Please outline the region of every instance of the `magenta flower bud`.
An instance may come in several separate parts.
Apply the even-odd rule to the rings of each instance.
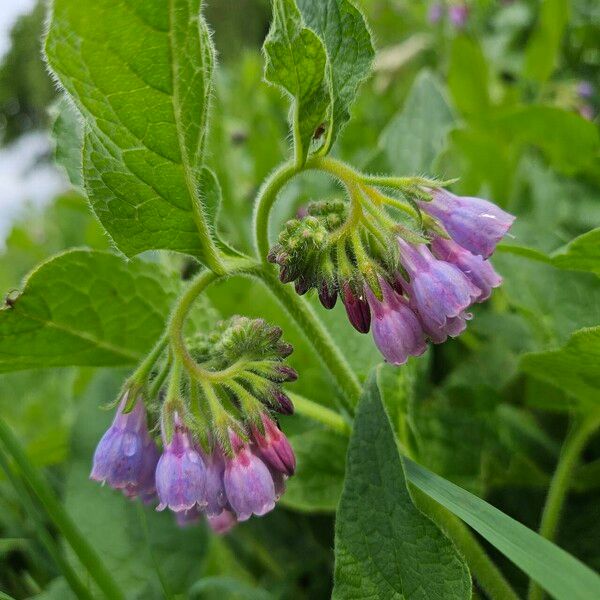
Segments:
[[[449,15],[450,21],[457,29],[461,29],[466,25],[469,15],[469,7],[465,4],[454,4],[449,7]]]
[[[287,395],[277,388],[275,388],[270,392],[276,404],[275,410],[280,413],[286,415],[292,415],[294,412],[294,408],[293,404],[291,400]]]
[[[146,476],[148,468],[152,468],[155,447],[147,429],[146,412],[142,401],[137,399],[132,409],[128,414],[123,413],[128,401],[128,394],[124,394],[112,423],[101,439],[95,451],[90,478],[108,485],[116,489],[131,490],[131,495],[134,495],[133,490],[139,490],[147,485]]]
[[[444,8],[443,4],[439,3],[435,3],[430,6],[428,13],[428,20],[430,24],[436,24],[440,22],[443,17],[444,13]]]
[[[205,511],[208,516],[218,516],[224,509],[227,504],[227,499],[223,479],[225,468],[225,460],[221,449],[219,445],[215,444],[213,451],[210,455],[203,454],[206,470],[206,475],[205,498],[207,503]]]
[[[277,365],[274,369],[275,373],[274,374],[273,379],[278,382],[295,382],[298,378],[298,374],[296,370],[291,367],[281,364],[283,365]]]
[[[235,514],[228,510],[223,510],[219,516],[207,516],[207,522],[210,527],[216,534],[223,535],[229,532],[238,522]]]
[[[175,512],[180,512],[189,510],[195,506],[205,506],[206,468],[201,456],[193,444],[188,430],[176,414],[174,422],[174,430],[172,440],[168,443],[163,429],[163,438],[164,450],[159,460],[156,470],[156,488],[160,503],[156,510],[163,510],[168,507]]]
[[[266,465],[259,457],[252,453],[248,445],[244,444],[236,434],[231,434],[232,444],[234,448],[234,456],[230,458],[226,457],[226,463],[224,477],[224,485],[229,504],[236,514],[238,522],[246,520],[253,514],[261,516],[272,510],[275,505],[275,492],[273,479]]]
[[[303,295],[307,293],[311,286],[310,281],[305,278],[304,276],[300,276],[295,282],[295,290],[298,295]]]
[[[370,328],[371,317],[369,305],[366,299],[363,295],[359,296],[353,291],[349,282],[344,282],[342,289],[342,299],[350,322],[356,330],[362,333],[368,333]]]
[[[179,527],[183,528],[195,525],[199,523],[202,514],[200,510],[195,506],[188,510],[175,513],[176,521]]]
[[[481,290],[471,283],[461,270],[449,263],[436,259],[425,245],[413,246],[402,239],[398,238],[401,254],[401,261],[410,277],[410,283],[405,284],[411,298],[412,305],[417,311],[423,323],[428,325],[432,324],[442,327],[446,326],[447,318],[457,317],[481,295]]]
[[[409,306],[407,301],[390,287],[388,283],[380,279],[380,284],[383,294],[383,301],[379,300],[367,285],[366,293],[373,316],[372,323],[372,332],[375,343],[387,362],[397,365],[405,364],[409,356],[418,356],[424,353],[427,347],[423,330],[418,318]]]
[[[253,438],[256,444],[257,453],[270,468],[290,476],[294,473],[296,465],[296,461],[294,453],[285,435],[279,428],[275,422],[264,413],[262,413],[261,417],[264,428],[264,435],[253,425],[252,432]]]
[[[318,296],[320,301],[324,308],[329,309],[327,310],[333,309],[337,301],[337,291],[333,283],[329,283],[325,280],[323,280],[319,288]]]
[[[511,226],[515,218],[492,203],[482,199],[471,197],[461,197],[441,189],[435,189],[431,191],[433,199],[429,202],[420,200],[419,204],[422,210],[440,221],[452,238],[461,246],[474,254],[488,258],[494,251],[497,244],[507,232]]]
[[[494,269],[490,262],[479,256],[473,254],[453,241],[437,237],[432,241],[432,249],[435,256],[439,259],[457,266],[467,277],[471,282],[481,290],[481,294],[476,302],[483,302],[489,298],[493,288],[498,287],[502,282],[502,278]]]

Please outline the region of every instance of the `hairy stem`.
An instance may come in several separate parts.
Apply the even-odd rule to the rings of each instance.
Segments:
[[[282,285],[277,278],[271,273],[262,268],[251,273],[262,280],[295,321],[323,362],[333,377],[338,387],[343,392],[343,401],[347,410],[352,414],[361,392],[361,386],[356,376],[348,362],[310,306],[304,299],[296,295],[290,286]]]
[[[124,600],[125,596],[108,570],[94,549],[80,531],[65,510],[49,485],[32,464],[19,443],[10,429],[0,417],[0,440],[20,470],[24,478],[37,496],[51,519],[67,541],[80,561],[86,568],[106,597],[112,600]]]
[[[562,509],[571,481],[571,477],[578,464],[581,453],[590,438],[600,425],[600,413],[594,413],[588,416],[574,419],[563,444],[559,458],[548,492],[541,520],[539,531],[540,535],[550,540],[554,539],[557,529]],[[528,596],[529,600],[541,600],[544,595],[543,590],[535,581],[531,581]]]

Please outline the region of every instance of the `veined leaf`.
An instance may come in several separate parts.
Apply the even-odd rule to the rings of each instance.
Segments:
[[[158,265],[137,260],[129,262],[111,253],[85,250],[74,250],[56,256],[43,263],[27,277],[22,293],[0,311],[0,372],[32,368],[78,365],[95,366],[114,366],[135,363],[150,349],[162,331],[171,304],[178,290],[178,279],[167,277]]]
[[[120,250],[129,256],[151,249],[167,249],[191,254],[205,260],[207,251],[198,230],[208,239],[208,229],[204,219],[198,173],[202,162],[213,62],[213,50],[207,27],[200,13],[200,0],[173,0],[169,2],[147,2],[143,0],[55,0],[45,47],[50,66],[83,115],[86,124],[84,137],[83,168],[85,187],[94,211]]]
[[[327,53],[327,67],[332,105],[324,151],[329,149],[350,117],[350,109],[360,85],[370,72],[373,59],[375,53],[367,24],[363,15],[355,5],[348,0],[297,0],[299,8],[307,26],[316,32],[325,45]]]
[[[389,163],[396,173],[430,173],[435,159],[444,147],[448,131],[454,120],[453,114],[439,85],[431,74],[424,71],[416,79],[401,111],[395,116],[382,133],[381,144],[385,150]]]
[[[403,468],[394,436],[377,388],[376,375],[372,373],[358,407],[347,458],[347,473],[336,521],[336,547],[335,582],[333,598],[346,600],[370,598],[387,599],[426,599],[471,598],[471,583],[468,570],[451,543],[430,519],[421,513],[413,504],[407,489]]]
[[[426,494],[441,504],[474,529],[555,598],[559,600],[595,600],[600,594],[600,577],[586,566],[551,542],[547,540],[481,499],[429,471],[423,467],[405,458],[404,463],[409,481]]]
[[[600,383],[600,326],[583,329],[574,333],[565,346],[559,349],[542,352],[525,354],[521,359],[520,366],[522,370],[559,388],[578,399],[581,403],[582,408],[587,407],[596,409],[600,407],[599,397]]]
[[[52,129],[52,133],[55,141],[55,159],[64,169],[72,185],[77,188],[83,189],[82,161],[82,154],[83,136],[81,119],[75,108],[71,106],[66,98],[62,97],[55,104],[53,110],[56,114]]]
[[[558,250],[552,255],[552,264],[556,267],[574,270],[589,271],[594,273],[600,277],[600,228],[597,228],[576,238],[567,244],[565,247]]]
[[[309,151],[312,139],[318,127],[325,121],[330,103],[330,98],[326,80],[326,66],[327,58],[324,44],[314,31],[305,27],[299,10],[294,0],[273,0],[273,23],[264,44],[266,61],[265,70],[265,80],[284,89],[293,98],[293,131],[298,161],[304,162]]]

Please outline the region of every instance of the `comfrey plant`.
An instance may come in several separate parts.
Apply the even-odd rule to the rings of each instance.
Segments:
[[[310,308],[281,284],[293,283],[299,296],[314,290],[325,309],[332,309],[340,298],[352,326],[363,334],[370,331],[385,360],[397,366],[425,352],[428,341],[438,344],[463,332],[470,317],[469,306],[487,299],[502,280],[487,261],[514,218],[486,200],[456,196],[446,189],[450,183],[418,175],[397,177],[364,173],[329,155],[334,143],[349,118],[352,99],[369,71],[374,52],[364,18],[352,2],[273,1],[273,24],[264,45],[266,81],[290,96],[294,158],[277,168],[262,187],[255,202],[255,257],[244,255],[219,237],[216,220],[220,189],[205,152],[210,110],[214,50],[199,7],[179,2],[170,16],[156,3],[139,3],[131,34],[145,43],[127,48],[118,34],[104,26],[107,11],[114,9],[127,21],[128,8],[115,0],[107,0],[97,8],[98,32],[88,12],[81,21],[72,1],[56,1],[46,44],[48,63],[84,122],[83,184],[94,211],[118,248],[127,256],[155,248],[189,254],[204,267],[173,306],[165,333],[122,388],[114,421],[98,445],[90,477],[163,510],[172,510],[181,526],[197,521],[203,513],[215,531],[225,533],[237,522],[272,511],[295,467],[295,455],[273,414],[292,414],[293,404],[281,386],[296,379],[296,372],[283,362],[292,351],[277,327],[239,316],[218,324],[213,331],[197,330],[187,316],[199,295],[215,280],[242,275],[261,279],[280,299],[308,337],[338,386],[347,417],[351,416],[362,386]],[[343,198],[310,202],[285,228],[270,249],[267,233],[271,209],[280,191],[292,178],[309,169],[325,172],[343,188]],[[105,65],[86,63],[85,76],[76,66],[81,43],[109,47]],[[128,83],[114,92],[105,75],[112,70],[127,73]],[[161,22],[161,14],[175,31],[148,30],[148,24]],[[329,22],[329,3],[340,19]],[[279,283],[269,262],[279,265]]]

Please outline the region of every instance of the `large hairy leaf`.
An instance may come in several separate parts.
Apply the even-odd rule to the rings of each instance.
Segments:
[[[265,72],[265,80],[280,87],[293,98],[293,132],[299,160],[304,161],[308,153],[315,131],[325,119],[330,101],[326,83],[326,52],[323,43],[313,30],[305,27],[299,10],[294,0],[273,0],[273,20],[269,34],[264,43],[264,50],[266,59]]]
[[[144,0],[55,0],[45,47],[49,65],[75,103],[85,120],[83,171],[85,187],[94,211],[119,248],[129,257],[148,249],[171,249],[204,258],[204,251],[197,229],[205,230],[199,174],[202,159],[213,64],[213,50],[206,25],[200,13],[200,0],[174,0],[167,2],[148,2]]]
[[[329,149],[350,117],[350,109],[360,85],[370,72],[372,61],[375,54],[370,33],[364,17],[358,8],[348,0],[298,0],[298,5],[307,26],[316,32],[325,45],[327,53],[327,66],[332,106],[325,150]]]
[[[130,364],[139,360],[152,346],[162,331],[170,306],[179,286],[177,278],[168,278],[158,265],[137,260],[129,262],[113,254],[86,250],[73,250],[57,256],[43,263],[27,277],[22,293],[0,310],[0,372],[32,368],[78,365],[95,366],[113,366]]]
[[[347,473],[336,521],[336,554],[334,598],[348,600],[370,598],[447,600],[471,597],[471,583],[468,570],[452,544],[429,518],[422,514],[413,504],[407,488],[402,464],[391,427],[380,397],[374,372],[359,403],[347,458]]]

